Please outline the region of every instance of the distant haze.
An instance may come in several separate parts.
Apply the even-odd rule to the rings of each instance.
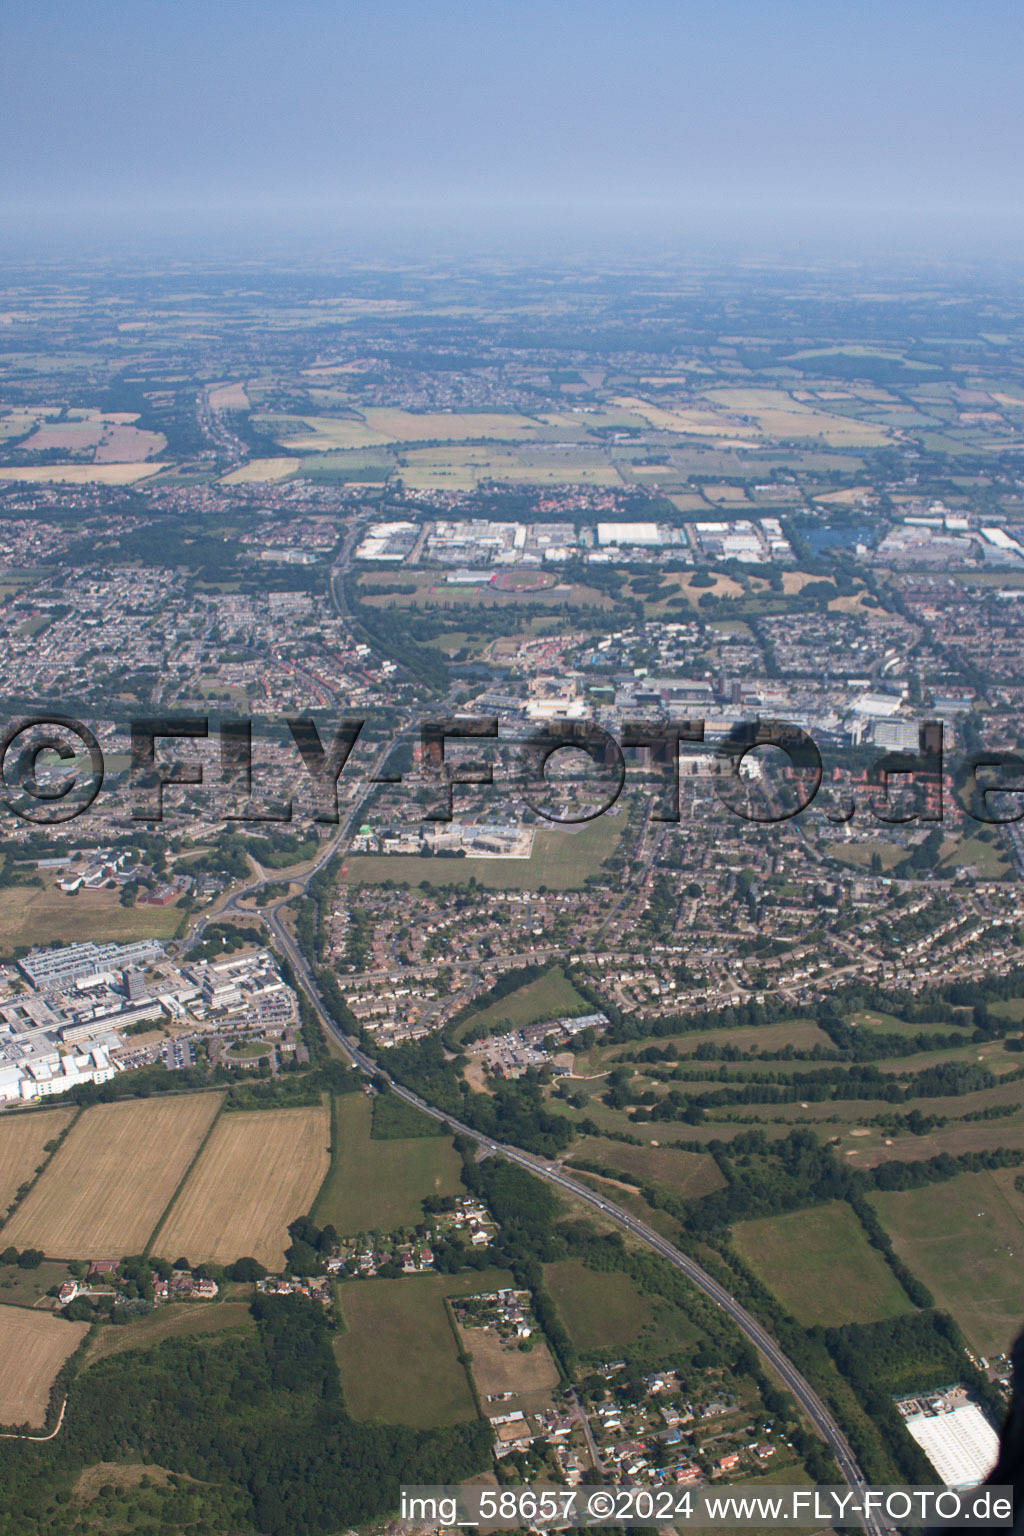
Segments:
[[[132,0],[51,5],[8,0],[0,15],[0,186],[7,248],[38,233],[125,229],[293,232],[303,227],[380,233],[460,231],[472,239],[610,236],[779,237],[1007,246],[1020,234],[1024,169],[1024,22],[1018,0],[618,0],[354,0]]]

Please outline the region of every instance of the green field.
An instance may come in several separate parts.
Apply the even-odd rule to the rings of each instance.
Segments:
[[[630,1275],[622,1271],[593,1271],[574,1259],[544,1265],[545,1284],[556,1304],[571,1338],[582,1354],[594,1354],[606,1358],[632,1349],[650,1358],[678,1351],[694,1344],[700,1336],[682,1307],[662,1297],[644,1294]]]
[[[320,1224],[332,1223],[343,1236],[378,1230],[386,1233],[422,1221],[422,1200],[429,1195],[460,1193],[460,1161],[447,1137],[376,1140],[371,1138],[372,1103],[363,1093],[352,1093],[336,1099],[337,1144],[332,1150],[332,1166],[319,1192],[313,1213]]]
[[[963,1174],[949,1181],[903,1192],[879,1193],[869,1196],[899,1255],[934,1293],[938,1305],[955,1316],[972,1348],[987,1355],[1006,1352],[1024,1323],[1024,1197],[1014,1188],[1015,1170]]]
[[[486,1026],[489,1031],[504,1026],[515,1028],[567,1014],[592,1011],[590,1006],[569,981],[560,967],[554,966],[534,982],[529,983],[474,1014],[457,1028],[457,1038],[480,1025]]]
[[[871,1247],[852,1209],[843,1202],[837,1201],[784,1215],[740,1223],[732,1231],[737,1251],[792,1315],[804,1326],[838,1327],[846,1324],[880,1321],[912,1310],[911,1304],[879,1252]]]
[[[477,883],[492,889],[536,889],[543,884],[552,890],[579,889],[588,875],[597,875],[604,860],[614,852],[625,827],[625,818],[609,813],[574,828],[537,828],[530,859],[490,859],[480,858],[440,859],[410,855],[347,855],[345,879],[351,884],[377,885],[388,879],[413,885],[426,881],[433,886],[462,885],[475,876]]]
[[[574,1146],[573,1156],[608,1165],[648,1182],[666,1185],[677,1194],[689,1198],[698,1198],[723,1187],[725,1182],[717,1165],[709,1154],[689,1152],[676,1148],[650,1145],[637,1147],[599,1138],[586,1138]]]
[[[357,1420],[375,1419],[426,1429],[472,1419],[476,1415],[472,1390],[444,1304],[444,1298],[513,1286],[513,1277],[506,1271],[489,1270],[456,1276],[425,1274],[394,1280],[375,1279],[349,1282],[341,1287],[341,1310],[346,1329],[333,1339],[348,1409]]]
[[[554,1300],[573,1343],[581,1353],[606,1352],[613,1357],[635,1342],[643,1326],[651,1317],[650,1301],[641,1295],[630,1276],[620,1271],[594,1271],[574,1259],[544,1265],[545,1285]]]

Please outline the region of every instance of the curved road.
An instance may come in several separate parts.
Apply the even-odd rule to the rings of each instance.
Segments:
[[[847,1439],[815,1391],[769,1333],[734,1297],[696,1262],[645,1223],[565,1173],[560,1166],[493,1139],[465,1125],[392,1079],[357,1043],[338,1028],[323,1003],[311,969],[278,915],[279,902],[265,908],[262,914],[281,952],[286,956],[325,1030],[335,1039],[353,1065],[366,1074],[384,1079],[394,1093],[417,1109],[476,1141],[487,1153],[498,1153],[588,1205],[632,1234],[681,1272],[723,1310],[781,1377],[833,1453],[843,1477],[861,1505],[867,1484]],[[888,1536],[888,1528],[876,1512],[861,1520],[870,1536]]]

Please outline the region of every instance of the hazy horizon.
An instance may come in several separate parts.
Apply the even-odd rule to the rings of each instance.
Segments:
[[[10,149],[0,176],[7,250],[111,243],[124,238],[186,243],[319,239],[360,248],[406,244],[574,249],[595,241],[623,249],[644,245],[841,250],[1011,252],[1021,235],[1024,35],[1017,6],[1002,0],[908,0],[896,9],[866,0],[853,9],[788,0],[775,4],[650,0],[627,9],[598,0],[567,0],[553,12],[531,0],[479,9],[459,0],[428,9],[405,0],[338,6],[312,0],[290,8],[225,0],[218,6],[105,3],[44,14],[17,0],[0,21],[0,117]]]

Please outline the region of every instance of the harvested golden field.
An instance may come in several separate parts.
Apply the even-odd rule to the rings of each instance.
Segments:
[[[129,484],[156,474],[169,467],[160,463],[113,463],[16,467],[8,466],[0,467],[0,481],[9,482],[24,481],[34,483],[98,484],[119,486]]]
[[[297,457],[283,457],[278,457],[254,459],[223,476],[220,482],[226,484],[238,484],[279,481],[286,478],[301,466],[302,460]]]
[[[538,423],[524,416],[509,413],[411,412],[391,407],[370,407],[362,415],[362,419],[312,415],[294,419],[293,430],[282,429],[279,418],[276,430],[279,440],[290,449],[318,452],[328,447],[353,448],[381,445],[394,442],[458,441],[488,439],[504,442],[529,440],[538,436]]]
[[[665,405],[655,405],[635,397],[618,397],[614,403],[625,410],[634,413],[655,429],[690,435],[735,439],[755,438],[759,430],[751,424],[739,424],[729,419],[728,415],[715,409],[712,405],[670,407]]]
[[[60,1368],[79,1345],[89,1326],[86,1322],[73,1323],[46,1312],[0,1305],[0,1423],[15,1426],[27,1424],[36,1427],[42,1426],[45,1420],[51,1386]]]
[[[288,1223],[309,1211],[330,1165],[330,1118],[326,1102],[312,1107],[229,1113],[222,1117],[155,1239],[154,1251],[171,1260],[186,1255],[192,1263],[208,1261],[227,1263],[249,1255],[277,1271],[284,1262]]]
[[[251,407],[244,383],[238,382],[230,382],[211,386],[208,390],[208,398],[211,409],[215,411],[245,411]]]
[[[800,403],[784,390],[738,388],[709,390],[706,398],[719,409],[750,418],[756,425],[756,430],[765,436],[776,439],[819,437],[831,446],[881,446],[892,441],[892,433],[883,427],[851,417],[846,417]]]
[[[4,1229],[4,1242],[19,1248],[35,1247],[58,1259],[114,1258],[142,1251],[197,1151],[222,1101],[218,1094],[197,1094],[128,1101],[86,1109],[38,1182]]]
[[[134,426],[115,423],[106,426],[94,453],[94,462],[98,464],[140,462],[150,459],[166,447],[166,438],[163,433],[138,428]]]
[[[0,1215],[11,1205],[19,1185],[31,1179],[47,1155],[44,1149],[46,1143],[60,1134],[73,1117],[75,1111],[69,1107],[40,1112],[34,1111],[22,1111],[4,1114],[0,1119]]]

